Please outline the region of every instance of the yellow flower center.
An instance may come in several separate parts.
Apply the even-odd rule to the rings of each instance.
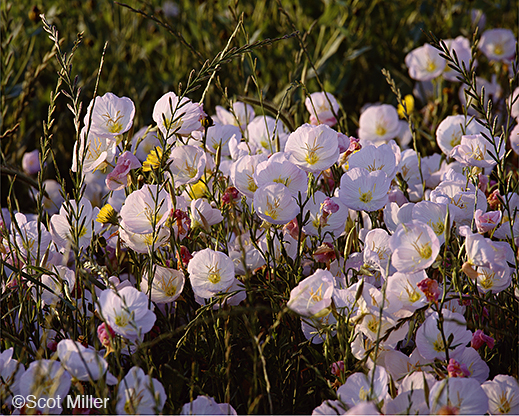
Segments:
[[[360,201],[364,203],[368,203],[373,199],[372,192],[373,191],[368,191],[363,193],[359,188]]]
[[[123,127],[121,122],[119,121],[123,118],[123,114],[120,113],[120,111],[117,111],[116,116],[115,118],[111,118],[113,117],[107,113],[101,116],[105,119],[105,123],[110,133],[119,133],[122,129]]]
[[[211,283],[216,284],[221,280],[221,275],[218,266],[218,264],[216,264],[209,269],[208,278],[208,279]]]

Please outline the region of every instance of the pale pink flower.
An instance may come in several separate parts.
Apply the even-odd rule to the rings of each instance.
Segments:
[[[157,125],[163,136],[167,140],[168,144],[172,144],[176,141],[175,134],[183,136],[187,136],[196,130],[202,130],[201,121],[206,115],[201,104],[194,103],[189,99],[185,97],[180,98],[173,92],[168,92],[161,97],[155,104],[153,111],[153,119]]]
[[[325,92],[316,92],[313,93],[305,99],[305,105],[307,110],[310,114],[310,124],[314,125],[325,124],[331,127],[337,123],[337,120],[333,114],[338,114],[339,109],[339,105],[336,99],[332,94]]]
[[[196,399],[183,405],[180,415],[235,415],[237,414],[234,408],[230,404],[226,403],[218,403],[211,397],[207,396],[199,395]]]
[[[22,167],[23,171],[29,175],[33,175],[39,172],[41,169],[39,157],[40,153],[37,149],[33,150],[33,151],[25,153],[22,158]]]
[[[227,290],[233,282],[235,277],[235,270],[233,261],[224,253],[207,248],[195,253],[193,257],[189,262],[187,269],[189,273],[189,278],[195,295],[205,299],[211,298],[220,292]]]
[[[62,400],[55,400],[59,397],[65,397],[69,391],[71,386],[71,376],[58,361],[46,359],[32,361],[28,368],[20,378],[18,394],[26,398],[31,395],[37,399],[33,410],[48,414],[60,414],[62,411]]]
[[[178,270],[157,265],[153,265],[152,276],[150,280],[149,276],[148,269],[147,266],[142,276],[140,287],[141,291],[149,295],[152,301],[158,304],[163,303],[169,303],[173,302],[181,295],[185,282],[184,273]]]
[[[492,415],[502,415],[506,414],[515,415],[519,414],[519,385],[516,379],[508,375],[500,374],[495,376],[493,380],[484,382],[481,386],[488,397],[489,413]]]
[[[453,148],[449,156],[456,159],[458,161],[464,166],[473,166],[483,168],[491,168],[495,166],[498,160],[504,158],[505,149],[504,145],[501,145],[497,154],[492,143],[479,133],[474,135],[466,135],[462,136],[461,143]],[[497,144],[499,144],[499,139],[495,138]]]
[[[393,105],[383,104],[381,105],[371,105],[362,112],[359,119],[359,138],[363,141],[369,141],[375,144],[386,143],[390,140],[398,136],[401,127],[399,123],[399,117],[396,109]]]
[[[25,371],[25,368],[23,364],[12,358],[14,348],[12,347],[4,351],[0,352],[0,402],[10,405],[12,400],[12,395],[18,394],[20,378]]]
[[[145,374],[143,370],[137,367],[132,367],[118,385],[116,411],[119,414],[160,414],[166,400],[166,394],[163,386],[157,379]]]
[[[510,29],[496,28],[498,29],[490,29],[483,32],[478,46],[481,51],[489,60],[504,61],[510,60],[514,57],[517,38]]]
[[[515,125],[515,126],[510,133],[510,145],[513,151],[518,155],[519,155],[519,123]],[[519,120],[519,115],[518,118]]]
[[[75,143],[73,151],[73,157],[71,170],[75,172],[79,171],[79,168],[82,163],[82,171],[85,173],[105,169],[114,160],[117,149],[117,142],[109,138],[97,134],[91,131],[87,133],[87,129],[84,127],[81,131],[79,140]]]
[[[394,266],[399,272],[406,273],[416,272],[425,269],[433,264],[440,250],[440,244],[438,238],[433,230],[429,225],[417,220],[414,220],[406,224],[399,224],[395,232],[390,240],[390,247],[393,252],[392,257],[392,262]]]
[[[276,119],[266,115],[262,116],[257,116],[247,125],[247,129],[249,141],[249,145],[252,145],[252,148],[256,149],[257,153],[267,154],[268,155],[274,153],[277,149],[276,141],[279,141],[279,150],[282,151],[285,147],[288,138],[288,134],[281,120],[276,121]]]
[[[485,213],[479,209],[475,211],[474,217],[475,221],[478,232],[484,234],[484,233],[492,230],[497,227],[500,223],[502,215],[502,211],[489,211]]]
[[[300,210],[294,198],[288,189],[283,185],[279,183],[271,183],[273,184],[261,186],[254,194],[254,209],[259,217],[266,222],[273,224],[285,224],[287,223],[296,217]]]
[[[421,355],[426,359],[431,360],[435,359],[446,360],[446,346],[438,326],[439,317],[437,312],[432,312],[418,329],[416,335],[416,346]],[[462,314],[452,312],[444,308],[443,313],[443,329],[446,341],[452,336],[453,339],[449,347],[451,355],[461,352],[472,339],[472,334],[470,330],[466,329],[466,321]]]
[[[330,272],[326,270],[318,269],[314,274],[301,281],[291,292],[287,307],[297,313],[303,316],[310,317],[323,314],[324,311],[329,312],[327,308],[330,306],[334,287],[334,282],[333,277]]]
[[[388,193],[391,181],[383,171],[377,170],[370,172],[362,168],[354,168],[347,171],[341,178],[339,193],[339,198],[344,205],[351,209],[358,211],[376,211],[383,208],[388,201]]]
[[[438,50],[429,44],[424,44],[424,45],[415,49],[406,55],[405,59],[405,63],[408,68],[410,77],[415,80],[420,81],[429,81],[441,75],[446,65],[445,60],[440,55]]]
[[[253,175],[254,181],[258,187],[274,183],[280,183],[286,186],[293,196],[297,197],[299,192],[303,195],[307,192],[308,182],[308,177],[306,172],[290,161],[289,162],[288,154],[279,152],[270,156],[269,159],[258,164]]]
[[[129,185],[131,179],[129,175],[130,170],[140,168],[141,164],[137,158],[130,152],[127,151],[122,154],[118,158],[116,166],[111,173],[108,174],[106,180],[106,185],[110,190],[115,191],[122,189]]]
[[[452,149],[461,143],[461,139],[463,135],[471,135],[480,133],[486,130],[472,118],[461,115],[451,115],[442,120],[436,129],[436,142],[444,154],[448,156],[451,153]]]
[[[471,50],[470,41],[466,38],[462,36],[459,36],[454,39],[448,39],[444,41],[446,45],[449,50],[451,55],[453,55],[453,51],[455,51],[461,67],[463,63],[468,70],[471,58]],[[446,80],[454,82],[461,82],[457,77],[461,75],[446,64],[444,71],[442,75]],[[473,64],[477,65],[476,60]]]
[[[221,106],[216,106],[216,114],[218,119],[221,124],[226,125],[232,125],[237,126],[244,130],[246,129],[248,123],[254,119],[255,115],[254,109],[251,105],[241,102],[237,101],[232,104],[232,111],[227,110]]]
[[[313,126],[309,124],[305,124],[296,129],[289,137],[283,150],[290,155],[289,160],[306,172],[318,173],[329,168],[337,161],[339,156],[338,137],[337,132],[324,124]]]
[[[133,287],[129,286],[121,289],[116,292],[110,289],[103,290],[98,299],[98,304],[96,308],[100,315],[105,320],[115,333],[131,341],[135,341],[141,338],[152,329],[156,319],[154,312],[148,308],[148,296],[144,293],[139,291]]]
[[[130,233],[145,234],[150,234],[167,220],[172,204],[170,196],[166,190],[156,185],[149,185],[145,184],[142,188],[131,193],[126,199],[125,203],[121,209],[120,214],[122,221],[120,226]]]
[[[366,374],[358,372],[349,376],[345,384],[340,387],[337,391],[337,395],[340,400],[349,406],[354,406],[367,400],[372,400],[377,403],[378,403],[387,398],[388,392],[388,375],[383,366],[377,366],[375,369],[375,375],[374,379],[372,378],[373,370]]]
[[[472,378],[448,378],[436,382],[429,392],[429,401],[431,414],[457,414],[466,415],[485,414],[488,409],[488,398],[478,381]]]
[[[80,342],[69,339],[64,339],[59,342],[57,346],[57,353],[62,365],[74,378],[80,381],[96,381],[107,375],[108,368],[108,364],[104,358],[96,351],[90,347],[84,347]],[[113,376],[111,376],[108,384],[115,384]]]
[[[133,102],[130,98],[126,97],[121,98],[110,92],[102,96],[99,96],[90,102],[84,120],[84,124],[86,128],[90,127],[90,133],[95,136],[104,137],[114,140],[118,136],[129,130],[133,123],[133,119],[135,114],[135,107]],[[89,124],[91,117],[91,124]]]
[[[201,178],[207,163],[207,157],[203,150],[199,147],[190,145],[184,145],[173,148],[168,159],[169,169],[173,177],[175,186],[196,183]]]

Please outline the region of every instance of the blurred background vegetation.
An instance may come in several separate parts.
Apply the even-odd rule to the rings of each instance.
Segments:
[[[297,35],[254,50],[222,66],[203,103],[208,114],[214,114],[215,105],[226,105],[225,90],[229,99],[245,96],[269,101],[278,107],[291,85],[283,106],[298,125],[308,120],[304,106],[305,94],[321,90],[320,84],[336,96],[343,109],[343,130],[355,135],[359,111],[364,104],[378,101],[397,104],[381,72],[386,67],[404,93],[412,92],[412,83],[407,74],[404,59],[406,53],[428,41],[424,31],[432,30],[439,38],[453,38],[461,34],[471,39],[474,28],[470,18],[470,9],[481,9],[487,15],[487,27],[515,27],[517,23],[517,0],[449,1],[317,0],[298,2],[283,0],[229,1],[157,0],[143,1],[125,0],[132,9],[108,0],[38,0],[13,2],[3,1],[1,6],[1,108],[0,131],[3,156],[2,165],[19,170],[23,153],[39,147],[43,120],[47,118],[49,97],[56,85],[58,65],[51,55],[52,43],[42,29],[40,12],[59,30],[63,51],[70,51],[78,33],[83,32],[83,41],[74,57],[72,72],[78,76],[84,112],[93,95],[96,77],[104,45],[108,42],[98,93],[112,92],[117,95],[130,97],[136,104],[135,131],[152,122],[152,107],[164,92],[178,90],[180,84],[185,85],[190,72],[199,70],[205,60],[210,60],[223,50],[243,14],[243,27],[230,44],[234,47],[269,38],[279,38],[297,31]],[[74,141],[73,117],[67,108],[67,97],[59,96],[53,128],[53,146],[62,175],[67,178]],[[9,183],[2,174],[2,207]],[[188,97],[198,102],[204,88],[200,88]],[[55,174],[49,162],[45,178],[53,178]]]

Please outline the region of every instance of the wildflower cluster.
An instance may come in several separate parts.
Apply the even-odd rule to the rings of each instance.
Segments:
[[[416,48],[404,59],[412,79],[424,85],[465,81],[459,92],[462,114],[447,115],[433,130],[435,153],[422,154],[417,144],[416,122],[431,130],[412,99],[401,99],[398,108],[390,104],[368,104],[360,114],[358,132],[352,137],[337,128],[340,105],[330,92],[313,92],[305,101],[308,122],[290,131],[285,123],[240,100],[209,117],[202,104],[171,91],[156,100],[152,116],[154,123],[133,133],[135,108],[133,100],[109,92],[90,101],[76,143],[71,168],[83,186],[71,197],[51,182],[45,183],[45,215],[24,214],[11,207],[2,209],[1,251],[3,268],[2,330],[6,333],[0,360],[2,411],[15,411],[14,396],[53,398],[88,391],[111,398],[111,411],[121,414],[157,413],[170,408],[185,414],[235,414],[253,409],[254,392],[267,396],[269,412],[275,411],[280,395],[271,386],[272,375],[277,349],[293,359],[278,363],[285,372],[304,379],[303,368],[324,378],[328,390],[313,407],[314,414],[453,414],[513,414],[519,412],[519,384],[512,374],[503,374],[496,363],[496,349],[518,341],[499,325],[517,325],[519,217],[517,162],[519,143],[519,87],[506,94],[492,83],[494,93],[484,92],[478,79],[463,77],[476,68],[476,56],[490,68],[509,69],[510,85],[517,85],[517,43],[510,31],[498,29],[484,32],[476,49],[463,37]],[[201,378],[206,370],[217,365],[223,388]],[[60,414],[64,409],[46,401],[29,411]],[[23,161],[27,174],[38,172],[30,154]],[[489,94],[502,129],[490,122]],[[257,379],[231,378],[230,372],[253,374]],[[231,385],[252,399],[232,394]],[[218,353],[226,358],[215,364],[213,359]]]

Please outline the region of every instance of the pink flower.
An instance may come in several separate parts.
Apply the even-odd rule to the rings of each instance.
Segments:
[[[481,329],[478,329],[473,335],[471,342],[471,346],[475,349],[479,349],[482,345],[486,343],[491,350],[494,346],[494,340],[492,337],[485,335]]]
[[[429,278],[425,278],[418,283],[417,286],[425,295],[429,302],[437,302],[440,294],[440,290],[438,286],[438,282],[435,280]]]
[[[447,367],[447,369],[449,377],[469,377],[471,374],[469,370],[467,368],[465,364],[459,362],[452,358],[451,358]]]
[[[344,361],[340,361],[336,362],[331,365],[331,373],[338,377],[344,372],[345,368]]]
[[[495,228],[500,224],[502,213],[501,211],[489,211],[485,213],[480,209],[475,211],[474,217],[476,225],[478,232],[482,234]]]
[[[116,167],[114,168],[112,172],[107,175],[106,182],[107,187],[112,191],[116,191],[124,188],[128,185],[130,177],[128,175],[131,169],[135,169],[141,167],[140,161],[130,152],[127,151],[122,154],[118,158]]]

